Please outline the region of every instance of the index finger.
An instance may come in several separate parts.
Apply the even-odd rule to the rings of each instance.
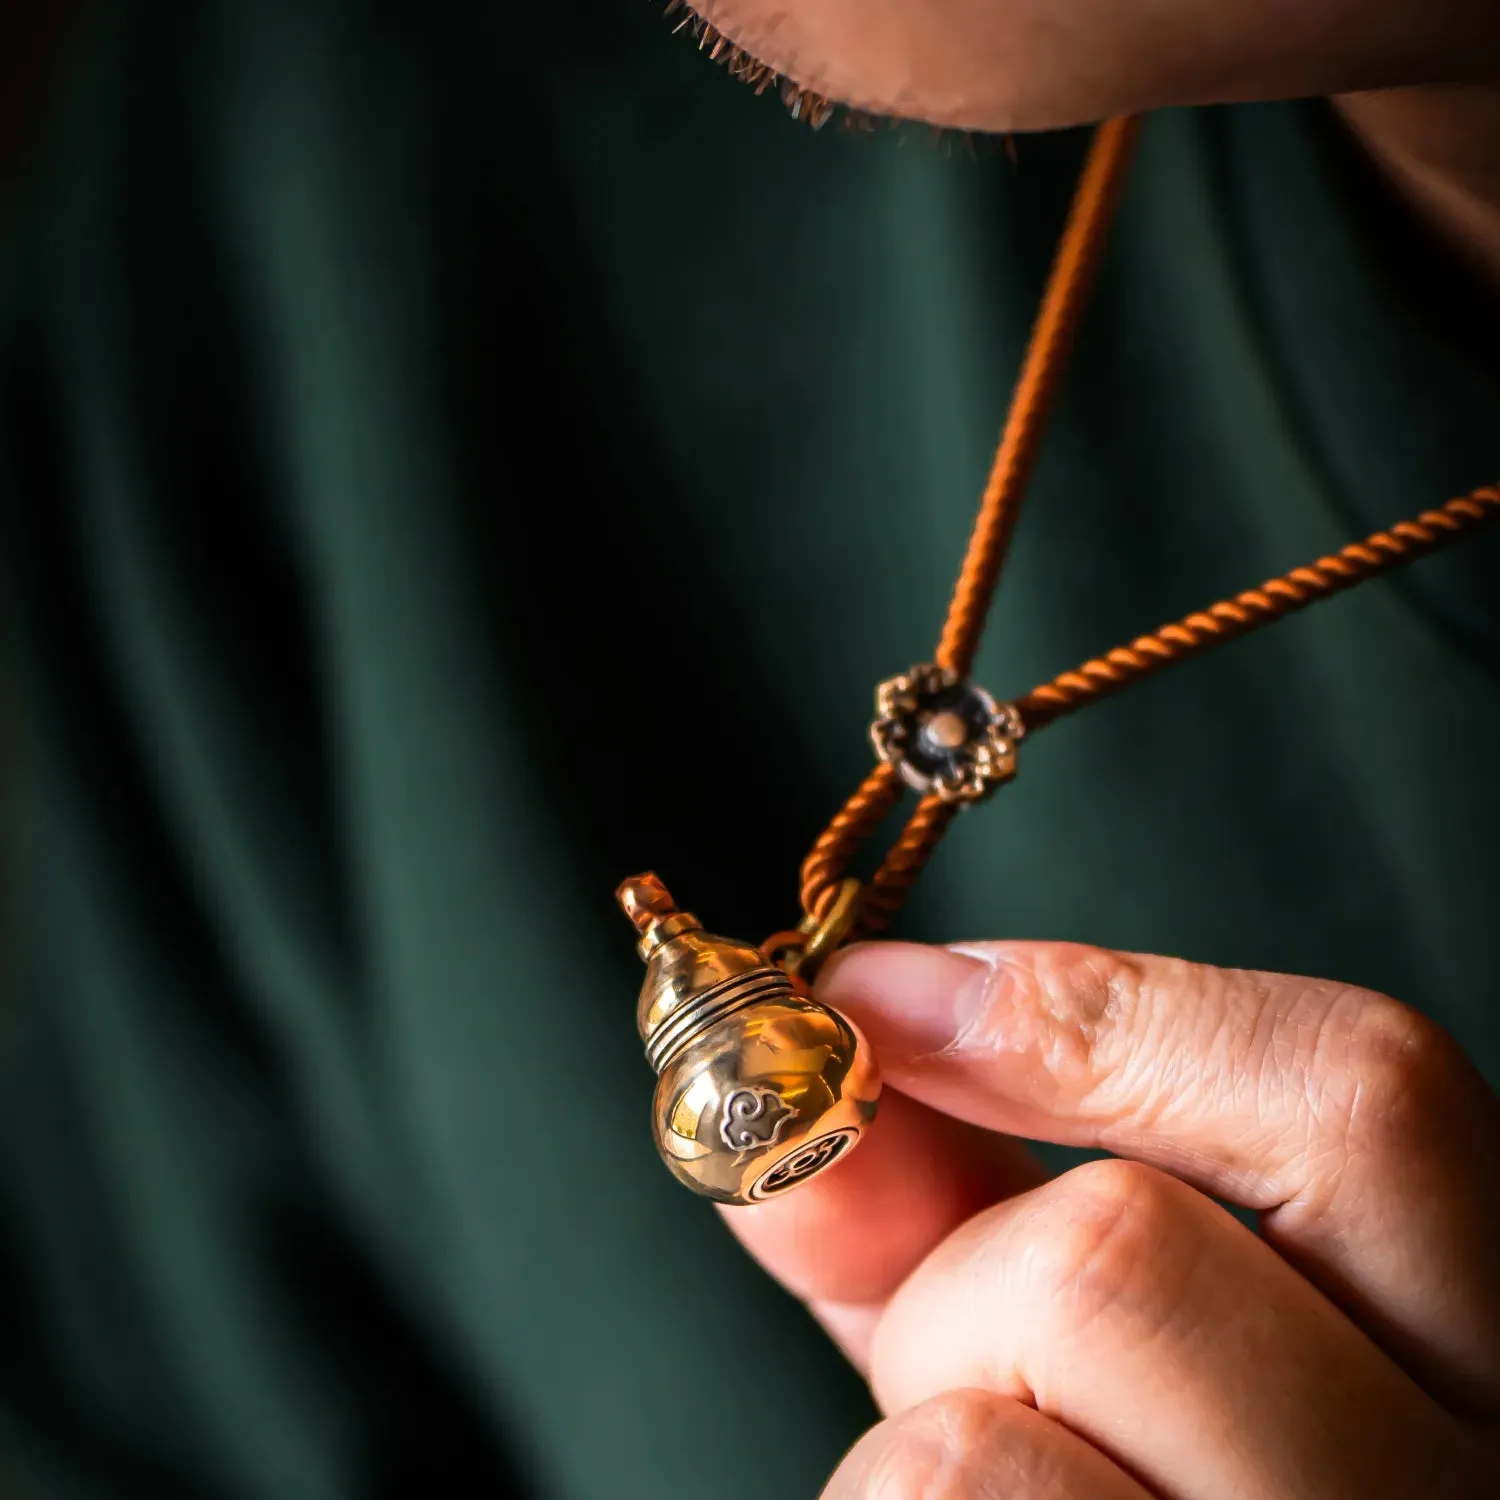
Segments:
[[[1259,1211],[1265,1236],[1350,1313],[1420,1380],[1457,1410],[1500,1411],[1500,1187],[1491,1168],[1500,1139],[1497,1101],[1451,1039],[1432,1023],[1384,996],[1342,985],[1053,943],[972,944],[955,950],[883,942],[851,948],[828,966],[819,995],[854,1018],[879,1053],[885,1077],[903,1092],[958,1118],[1011,1134],[1106,1150],[1163,1168],[1222,1199]]]
[[[858,1151],[793,1192],[759,1204],[720,1209],[725,1222],[766,1269],[809,1306],[858,1368],[865,1368],[872,1331],[889,1297],[938,1244],[977,1213],[1046,1179],[1042,1166],[1021,1143],[980,1130],[886,1089],[877,1122]]]

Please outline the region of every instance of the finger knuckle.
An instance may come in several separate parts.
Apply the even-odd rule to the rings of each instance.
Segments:
[[[1123,1316],[1149,1323],[1160,1298],[1160,1267],[1183,1222],[1182,1188],[1163,1173],[1136,1162],[1110,1159],[1077,1167],[1057,1180],[1040,1229],[1028,1246],[1029,1281],[1057,1335],[1072,1338],[1102,1318]]]
[[[976,1495],[1005,1492],[992,1487],[1004,1480],[1031,1487],[1046,1481],[1056,1468],[1056,1456],[1039,1424],[1018,1419],[1013,1403],[975,1388],[948,1391],[880,1424],[855,1450],[824,1498],[843,1500],[975,1500]]]
[[[1470,1094],[1470,1066],[1458,1045],[1441,1027],[1420,1013],[1385,996],[1365,991],[1351,991],[1343,1002],[1346,1060],[1342,1073],[1346,1080],[1339,1102],[1347,1160],[1357,1164],[1361,1158],[1381,1158],[1432,1131],[1449,1118],[1456,1102]]]

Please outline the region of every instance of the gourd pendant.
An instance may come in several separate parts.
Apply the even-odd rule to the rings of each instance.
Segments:
[[[968,678],[1081,307],[1092,284],[1140,118],[1127,116],[1099,126],[1076,191],[934,659],[879,684],[870,735],[878,763],[819,837],[802,868],[802,925],[768,939],[764,949],[707,934],[694,916],[680,911],[655,875],[633,876],[616,893],[636,929],[647,973],[637,1009],[638,1028],[659,1078],[654,1099],[655,1143],[669,1168],[685,1185],[721,1203],[745,1205],[774,1199],[848,1156],[875,1115],[881,1083],[868,1045],[848,1020],[810,997],[803,979],[857,927],[862,938],[882,930],[959,810],[984,800],[1014,776],[1021,737],[1167,667],[1450,543],[1500,518],[1500,486],[1487,485],[1136,639],[1002,704]],[[905,786],[921,799],[866,886],[844,877],[851,856],[893,809]]]
[[[653,1109],[655,1143],[668,1168],[684,1185],[723,1204],[744,1205],[773,1199],[847,1156],[877,1111],[880,1077],[868,1045],[848,1019],[798,991],[790,977],[753,945],[706,933],[695,916],[678,910],[662,883],[649,873],[622,882],[616,898],[641,935],[637,950],[648,967],[637,1009],[637,1023],[649,1060],[659,1075]]]

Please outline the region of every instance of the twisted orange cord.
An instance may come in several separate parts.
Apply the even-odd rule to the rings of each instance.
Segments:
[[[1140,116],[1108,121],[1097,130],[1078,183],[1012,397],[1011,404],[934,659],[963,678],[969,674],[1018,516],[1025,487],[1034,469],[1046,420],[1054,405],[1073,338],[1107,242],[1107,230],[1124,183],[1129,157],[1140,127]]]
[[[889,813],[901,796],[902,784],[898,770],[892,763],[879,762],[818,839],[803,864],[801,874],[801,899],[804,911],[820,922],[826,914],[849,861]]]
[[[1033,689],[1015,704],[1029,732],[1177,662],[1197,655],[1212,646],[1226,642],[1446,545],[1500,515],[1500,487],[1486,486],[1347,546],[1340,551],[1160,628]]]
[[[882,931],[899,909],[951,822],[964,805],[956,801],[947,801],[936,795],[923,796],[899,837],[888,852],[863,894],[854,935],[868,936]]]
[[[1447,545],[1500,516],[1500,486],[1485,486],[1289,573],[1160,628],[1033,689],[1014,702],[1028,733],[1179,661],[1183,661]],[[951,817],[963,804],[928,795],[922,801],[866,889],[857,931],[866,936],[879,932],[895,914],[946,830]]]
[[[937,664],[968,677],[1020,509],[1088,291],[1093,283],[1140,121],[1131,117],[1105,123],[1096,131],[1053,264],[936,653]],[[1429,553],[1500,517],[1500,487],[1484,486],[1325,557],[1152,632],[1033,689],[1014,704],[1028,733],[1162,669]],[[850,860],[892,810],[903,788],[895,765],[878,763],[812,847],[801,871],[801,904],[812,922],[824,921]],[[856,935],[867,936],[882,930],[899,908],[962,804],[933,794],[923,797],[863,892]]]
[[[1021,498],[1036,461],[1045,420],[1052,407],[1072,340],[1107,238],[1106,230],[1124,181],[1125,169],[1139,126],[1139,117],[1129,117],[1100,125],[1090,147],[1016,383],[1010,407],[941,636],[936,660],[964,677],[968,674],[1019,511]],[[801,901],[805,914],[821,921],[850,860],[898,802],[903,786],[893,765],[879,763],[815,842],[801,870]],[[898,890],[904,891],[916,877],[949,820],[919,806],[867,894],[868,912],[889,904]]]

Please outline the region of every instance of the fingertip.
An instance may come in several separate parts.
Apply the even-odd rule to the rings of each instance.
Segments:
[[[974,1002],[975,992],[983,993],[992,970],[992,962],[970,951],[919,944],[881,941],[855,944],[833,956],[818,979],[818,998],[845,1013],[863,1030],[878,1052],[903,1058],[941,1051],[952,1044]]]
[[[889,1088],[877,1117],[857,1149],[837,1165],[778,1201],[722,1210],[726,1222],[749,1251],[794,1294],[811,1302],[863,1305],[882,1302],[950,1230],[1005,1194],[1032,1186],[1044,1176],[1042,1167],[1022,1145],[944,1116]]]
[[[952,1388],[880,1421],[851,1449],[823,1493],[822,1500],[867,1500],[898,1496],[955,1497],[1088,1495],[1093,1500],[1146,1500],[1145,1492],[1098,1450],[1019,1398],[972,1386]]]

